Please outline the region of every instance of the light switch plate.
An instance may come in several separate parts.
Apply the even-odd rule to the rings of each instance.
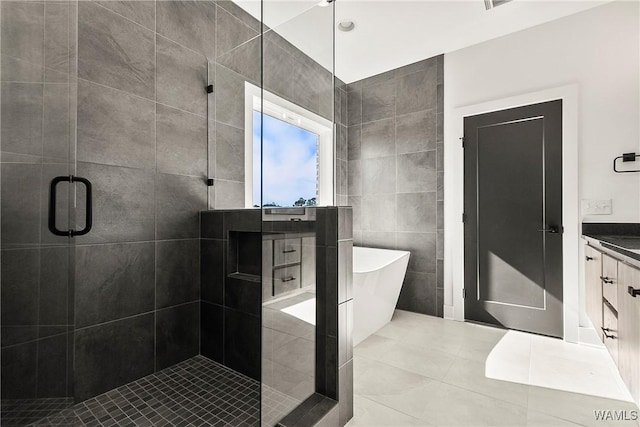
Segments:
[[[583,215],[612,215],[612,199],[605,200],[589,199],[582,199],[582,211]]]

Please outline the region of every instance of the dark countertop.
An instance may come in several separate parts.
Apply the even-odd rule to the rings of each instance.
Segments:
[[[640,262],[640,224],[630,223],[583,223],[583,232],[582,236],[593,246],[599,246]]]

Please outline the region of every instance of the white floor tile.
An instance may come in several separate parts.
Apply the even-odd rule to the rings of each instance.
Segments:
[[[396,310],[393,321],[354,349],[355,418],[350,426],[403,425],[479,426],[511,425],[516,426],[637,425],[636,421],[596,421],[594,410],[624,411],[627,417],[633,416],[638,406],[627,401],[630,397],[611,359],[604,349],[566,343],[560,340],[519,332],[448,320]]]

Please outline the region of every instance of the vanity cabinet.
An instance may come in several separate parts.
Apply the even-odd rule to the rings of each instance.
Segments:
[[[306,287],[315,285],[315,237],[292,234],[274,234],[266,237],[263,241],[262,263],[263,275],[263,301],[278,297],[293,291],[299,290]]]
[[[636,402],[640,402],[640,296],[634,297],[628,290],[640,290],[640,270],[619,262],[618,269],[619,280],[618,289],[618,301],[619,305],[618,316],[618,366],[621,376]]]
[[[585,295],[587,313],[600,337],[616,364],[623,380],[630,391],[636,403],[640,403],[640,269],[624,261],[622,254],[620,259],[587,245],[585,249]]]
[[[585,246],[585,258],[586,262],[585,271],[585,294],[587,315],[591,320],[596,331],[602,342],[603,340],[603,302],[602,283],[600,277],[602,274],[602,258],[603,254],[590,246]]]

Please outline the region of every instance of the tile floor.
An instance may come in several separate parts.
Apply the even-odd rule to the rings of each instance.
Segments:
[[[347,426],[572,426],[638,425],[637,421],[604,421],[595,419],[594,410],[616,412],[632,419],[639,409],[632,403],[605,349],[565,343],[559,340],[399,311],[397,310],[391,323],[354,348],[355,417]]]
[[[178,364],[80,403],[55,415],[51,415],[33,424],[35,426],[225,426],[234,427],[259,425],[260,407],[260,383],[208,359],[201,356],[196,356]]]

